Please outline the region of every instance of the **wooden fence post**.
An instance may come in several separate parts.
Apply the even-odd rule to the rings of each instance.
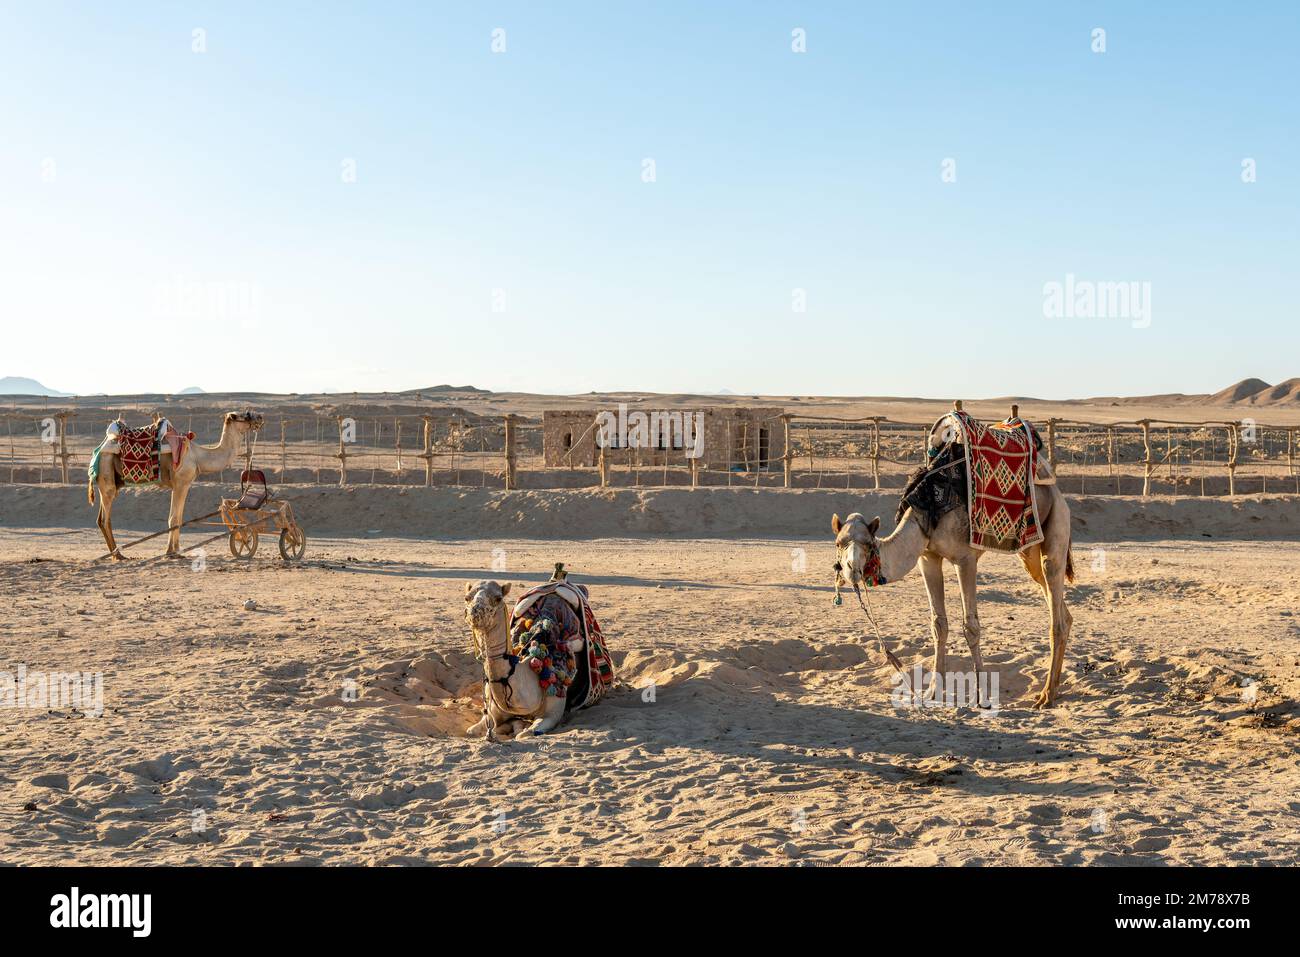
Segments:
[[[881,487],[880,476],[880,461],[881,455],[880,432],[880,423],[881,419],[877,416],[872,419],[873,433],[872,458],[872,468],[874,484],[874,488],[878,491]]]
[[[517,485],[515,447],[516,431],[515,422],[516,416],[512,413],[505,416],[505,435],[504,444],[505,466],[505,491],[513,491]]]
[[[1300,493],[1300,472],[1297,472],[1295,462],[1295,428],[1288,429],[1288,448],[1287,452],[1288,462],[1288,471],[1295,479],[1297,493]]]
[[[341,416],[337,416],[337,422],[339,433],[339,442],[338,451],[336,455],[340,462],[339,469],[339,486],[342,487],[347,484],[347,467],[346,463],[348,456],[345,446],[345,434],[346,428],[344,424],[347,417]]]
[[[1115,472],[1115,431],[1113,427],[1107,427],[1107,452],[1108,472],[1115,480],[1115,488],[1116,494],[1119,494],[1120,486],[1119,479]]]
[[[1149,495],[1152,472],[1152,451],[1150,439],[1150,421],[1145,419],[1139,423],[1142,429],[1145,454],[1143,462],[1144,468],[1144,480],[1142,493],[1144,497]]]
[[[785,413],[780,417],[783,423],[784,445],[785,443],[784,453],[782,457],[784,469],[784,488],[791,488],[793,484],[793,457],[791,435],[791,414]]]
[[[425,460],[426,487],[432,487],[433,461],[432,432],[433,428],[431,416],[426,415],[422,417],[423,423],[423,451],[421,457]]]
[[[285,481],[287,469],[286,425],[282,414],[280,425],[280,475],[279,477],[282,485]]]
[[[1049,465],[1055,475],[1057,465],[1056,446],[1056,425],[1059,420],[1051,416],[1048,421],[1048,457]]]
[[[61,477],[63,485],[69,484],[69,474],[68,461],[70,454],[67,447],[67,432],[68,412],[57,413],[56,418],[59,425],[59,449],[58,456],[60,460]]]
[[[1228,479],[1228,495],[1235,496],[1235,472],[1238,462],[1239,440],[1239,423],[1231,423],[1228,428],[1229,448],[1228,446],[1229,455],[1227,463]]]
[[[610,463],[607,446],[601,445],[599,452],[599,457],[598,462],[601,488],[608,488],[610,483]]]

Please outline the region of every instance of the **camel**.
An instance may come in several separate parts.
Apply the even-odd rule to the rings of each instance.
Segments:
[[[565,715],[566,698],[546,694],[536,673],[530,667],[518,667],[510,661],[509,613],[505,600],[512,586],[482,579],[465,587],[465,617],[471,629],[476,655],[484,664],[484,714],[481,720],[466,730],[466,735],[484,734],[489,742],[513,735],[517,739],[545,734],[557,727]]]
[[[215,445],[207,446],[189,442],[179,469],[172,469],[172,454],[165,444],[160,454],[160,474],[157,485],[171,490],[168,524],[170,530],[166,556],[175,557],[180,554],[180,526],[189,489],[197,476],[219,472],[230,467],[239,457],[242,439],[248,433],[262,428],[263,416],[248,410],[243,413],[230,412],[225,415],[220,439]],[[95,490],[99,490],[99,511],[97,523],[115,562],[125,559],[115,542],[111,522],[113,502],[122,484],[120,463],[116,454],[105,452],[101,454],[98,474],[95,480],[88,482],[88,499],[91,506],[95,506]]]
[[[870,557],[879,556],[881,579],[889,584],[902,578],[914,567],[921,571],[929,600],[934,651],[933,674],[940,677],[946,673],[946,644],[948,635],[942,563],[945,559],[956,566],[964,614],[963,631],[978,676],[983,669],[979,645],[981,632],[976,599],[976,567],[985,551],[970,546],[969,515],[964,507],[943,513],[933,529],[924,529],[922,519],[909,506],[890,535],[877,539],[880,517],[867,521],[861,513],[851,513],[843,522],[836,513],[831,520],[837,549],[836,592],[842,583],[858,588],[868,583],[863,576]],[[1065,582],[1075,580],[1071,554],[1071,523],[1069,507],[1053,479],[1051,484],[1032,485],[1044,541],[1018,553],[1022,564],[1042,591],[1048,609],[1051,662],[1044,686],[1034,702],[1035,709],[1049,708],[1055,704],[1072,617],[1065,603]],[[942,678],[931,683],[932,695],[942,682]]]

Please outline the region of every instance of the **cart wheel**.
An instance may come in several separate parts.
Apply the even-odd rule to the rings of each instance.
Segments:
[[[257,550],[258,544],[258,532],[254,529],[234,529],[230,532],[229,543],[230,551],[234,557],[242,559],[251,559]]]
[[[280,554],[285,561],[300,561],[305,553],[306,541],[306,533],[301,527],[294,524],[281,530],[279,541]]]

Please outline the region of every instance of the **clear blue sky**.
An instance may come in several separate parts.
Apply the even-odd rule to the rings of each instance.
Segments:
[[[533,3],[4,3],[0,8],[0,375],[29,375],[63,391],[405,389],[444,382],[543,392],[630,389],[788,393],[1070,397],[1216,389],[1251,374],[1273,381],[1300,374],[1300,3]],[[1072,274],[1079,280],[1150,282],[1150,327],[1119,319],[1045,318],[1042,286]],[[806,29],[807,53],[791,52],[792,29]],[[1256,160],[1257,182],[1242,183],[1242,159]],[[793,289],[806,289],[807,312],[792,312]],[[505,29],[506,52],[491,52],[493,29]],[[1095,27],[1106,29],[1106,53],[1092,52]],[[192,52],[194,29],[206,30],[206,53]],[[956,182],[941,181],[944,159],[956,160]],[[655,160],[656,182],[642,182],[643,159]]]

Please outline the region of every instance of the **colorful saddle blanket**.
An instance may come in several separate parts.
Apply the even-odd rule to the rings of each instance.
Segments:
[[[536,672],[545,692],[566,699],[566,712],[595,705],[612,688],[616,675],[601,628],[590,607],[585,587],[564,581],[547,583],[529,590],[520,597],[511,616],[512,653]]]
[[[955,419],[960,427],[966,467],[967,502],[970,522],[970,545],[980,549],[1016,553],[1041,542],[1043,537],[1037,513],[1033,486],[1038,464],[1039,442],[1031,426],[1020,418],[989,424],[981,423],[962,411],[955,411],[944,417]]]
[[[136,429],[124,429],[117,434],[119,449],[118,453],[123,481],[127,484],[142,484],[156,482],[160,476],[160,462],[158,434],[157,424]]]
[[[89,480],[94,482],[99,472],[101,455],[106,451],[118,457],[124,484],[131,485],[156,483],[161,475],[160,455],[165,442],[172,455],[173,468],[179,467],[190,442],[196,437],[193,432],[179,433],[165,417],[152,425],[134,429],[127,428],[123,421],[117,420],[108,426],[104,440],[93,452],[88,468]]]

